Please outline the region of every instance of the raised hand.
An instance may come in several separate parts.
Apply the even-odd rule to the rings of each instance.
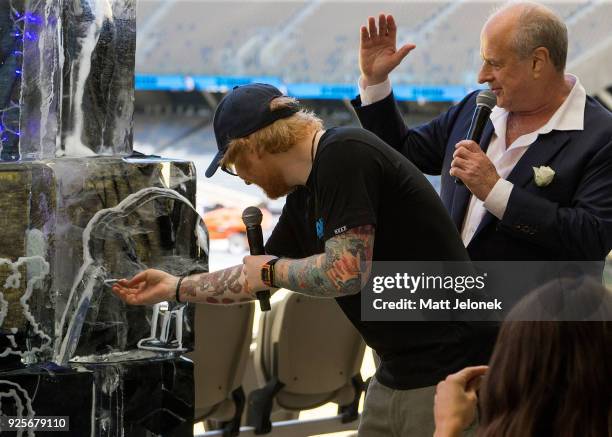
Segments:
[[[132,305],[149,305],[165,301],[175,301],[175,291],[178,280],[178,278],[168,273],[158,270],[150,269],[141,272],[136,275],[131,280],[123,279],[119,280],[112,288],[113,292],[125,302]]]
[[[388,74],[401,62],[408,53],[416,47],[414,44],[405,44],[397,50],[396,43],[397,28],[394,20],[391,15],[380,14],[378,18],[378,27],[377,29],[375,17],[368,17],[368,26],[361,26],[361,32],[359,58],[360,69],[364,86],[374,85],[383,82],[388,78]]]

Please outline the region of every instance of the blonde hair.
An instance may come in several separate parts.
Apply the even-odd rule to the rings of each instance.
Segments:
[[[309,135],[313,131],[323,129],[323,121],[312,112],[301,108],[298,112],[288,117],[277,120],[273,123],[245,137],[231,140],[221,162],[221,166],[230,166],[240,162],[241,165],[248,166],[248,162],[243,159],[247,150],[253,151],[259,156],[268,153],[272,154],[286,152]],[[270,103],[270,110],[274,111],[298,105],[298,101],[290,97],[283,96],[273,99]]]

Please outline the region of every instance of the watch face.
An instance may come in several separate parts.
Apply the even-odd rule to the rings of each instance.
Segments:
[[[265,265],[262,268],[261,275],[262,281],[267,285],[269,285],[270,279],[270,275],[269,266]]]

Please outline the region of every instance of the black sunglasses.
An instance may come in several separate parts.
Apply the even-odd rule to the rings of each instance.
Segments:
[[[221,168],[221,170],[228,174],[232,176],[239,176],[237,173],[228,167],[227,167],[223,165],[219,167]],[[244,181],[246,185],[251,185],[251,182],[244,180],[246,181]]]

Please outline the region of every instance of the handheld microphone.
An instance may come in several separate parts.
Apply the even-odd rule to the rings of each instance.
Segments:
[[[261,224],[263,216],[259,208],[252,206],[246,208],[243,212],[242,219],[246,227],[247,238],[251,255],[261,255],[265,254]],[[260,309],[263,311],[268,311],[271,309],[270,302],[270,290],[263,290],[255,293],[260,305]]]
[[[488,120],[493,107],[496,105],[496,97],[495,93],[489,90],[483,90],[478,95],[476,99],[476,106],[466,138],[467,140],[471,140],[479,144],[481,140],[484,128]],[[464,185],[460,178],[455,178],[455,182],[459,185]]]

